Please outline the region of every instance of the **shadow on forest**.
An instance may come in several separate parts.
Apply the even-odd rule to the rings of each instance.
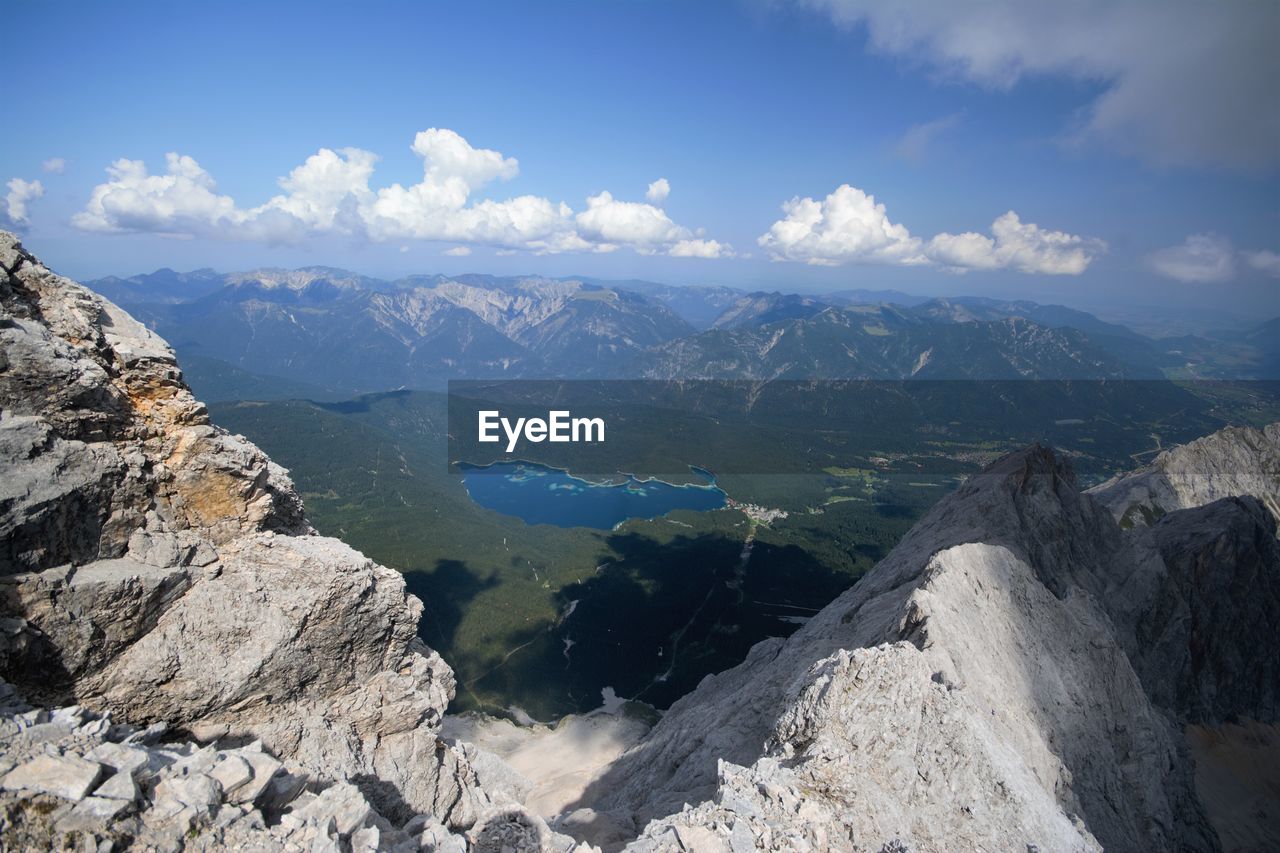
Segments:
[[[708,675],[738,664],[754,644],[770,636],[787,636],[800,626],[792,617],[818,609],[851,583],[847,575],[831,570],[799,546],[772,547],[758,544],[744,568],[742,539],[717,533],[678,537],[664,542],[632,532],[610,535],[600,561],[609,565],[587,580],[563,588],[556,595],[561,614],[572,608],[572,614],[555,627],[540,629],[547,641],[538,643],[537,661],[523,656],[518,672],[506,671],[503,688],[527,694],[532,679],[541,687],[567,692],[573,710],[584,711],[600,706],[602,688],[611,686],[621,697],[636,698],[664,709]],[[513,677],[527,683],[513,685]]]
[[[339,414],[347,414],[366,413],[372,411],[375,404],[383,400],[408,398],[413,392],[404,388],[390,391],[362,395],[352,399],[335,402],[309,401],[319,408]]]
[[[908,505],[882,503],[878,503],[874,505],[876,513],[883,518],[890,519],[910,519],[919,514],[919,509]]]
[[[500,582],[495,571],[483,578],[463,561],[440,558],[432,571],[417,570],[403,572],[408,591],[423,601],[425,614],[419,623],[418,634],[428,645],[447,656],[452,650],[457,631],[470,602],[483,591],[498,586]]]

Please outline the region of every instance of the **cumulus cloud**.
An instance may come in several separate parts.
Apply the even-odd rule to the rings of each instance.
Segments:
[[[74,226],[88,231],[110,232],[137,231],[182,236],[216,233],[221,228],[232,228],[245,218],[230,197],[217,195],[215,181],[192,158],[170,153],[167,157],[167,169],[165,175],[151,175],[142,161],[119,159],[106,169],[110,180],[95,187],[85,208],[71,219]]]
[[[649,184],[646,194],[646,199],[656,204],[660,204],[669,196],[670,190],[669,182],[664,178],[660,178]]]
[[[1048,230],[1032,223],[1024,223],[1014,211],[1008,211],[992,223],[992,237],[972,232],[955,235],[944,233],[938,234],[929,241],[926,254],[935,262],[958,270],[976,269],[980,270],[1007,269],[1036,274],[1079,275],[1087,269],[1095,253],[1103,248],[1103,243],[1064,232]]]
[[[843,184],[819,203],[811,198],[795,198],[783,205],[784,218],[775,222],[757,241],[775,259],[830,266],[851,263],[875,263],[901,265],[937,264],[953,271],[1011,269],[1028,273],[1077,275],[1084,271],[1104,243],[1022,222],[1012,210],[994,220],[991,236],[970,232],[955,235],[943,232],[926,242],[889,218],[885,206],[863,190]]]
[[[587,209],[576,216],[580,234],[603,247],[615,244],[629,244],[652,252],[652,247],[666,245],[682,238],[685,233],[659,207],[649,204],[616,200],[606,191],[587,199]]]
[[[820,10],[844,27],[864,26],[872,49],[923,63],[942,75],[1005,90],[1027,75],[1057,75],[1104,85],[1101,93],[1089,106],[1078,135],[1100,141],[1156,164],[1221,164],[1250,167],[1276,165],[1280,160],[1280,107],[1274,95],[1274,81],[1280,78],[1280,53],[1273,45],[1280,23],[1280,6],[1272,2],[1209,3],[1196,0],[1165,0],[1158,5],[1124,0],[1084,0],[1068,3],[1029,3],[1018,0],[967,0],[963,2],[903,3],[890,0],[796,0],[803,5]]]
[[[449,249],[444,252],[445,255],[455,257],[465,257],[471,255],[472,251],[469,247],[463,246],[458,246]]]
[[[1280,254],[1269,250],[1237,251],[1228,238],[1212,233],[1190,234],[1182,244],[1157,250],[1146,257],[1147,263],[1157,272],[1169,278],[1188,283],[1221,283],[1235,278],[1241,263],[1247,268],[1272,277],[1280,277]]]
[[[863,190],[844,184],[820,202],[810,198],[794,198],[783,204],[784,218],[775,222],[767,233],[756,241],[777,260],[798,261],[814,265],[835,265],[853,262],[919,264],[928,262],[921,252],[921,240],[911,235],[905,226],[891,222],[884,206]]]
[[[411,148],[423,161],[422,179],[408,186],[397,183],[374,189],[371,184],[378,156],[361,148],[322,149],[278,181],[281,192],[257,207],[243,208],[230,197],[218,193],[214,179],[192,158],[174,153],[167,155],[165,174],[151,175],[142,161],[118,160],[108,168],[109,180],[95,187],[84,209],[73,217],[73,224],[83,230],[103,232],[146,232],[188,237],[295,242],[318,235],[334,235],[376,241],[428,240],[548,253],[575,251],[608,252],[625,246],[646,254],[674,252],[679,247],[684,256],[719,257],[730,251],[723,243],[716,254],[703,246],[696,255],[682,244],[696,237],[692,231],[673,222],[663,210],[651,204],[617,200],[607,191],[587,199],[587,209],[577,214],[567,204],[528,194],[499,201],[474,196],[492,182],[510,180],[519,174],[519,161],[493,150],[476,148],[453,130],[433,128],[417,133]],[[660,183],[664,198],[670,186],[662,179],[649,187],[651,195]]]
[[[42,169],[45,173],[54,174],[63,174],[66,170],[67,164],[65,158],[55,157],[43,160]]]
[[[15,226],[28,224],[28,205],[34,200],[43,196],[45,191],[42,183],[38,180],[27,181],[16,177],[8,182],[6,186],[8,191],[5,198],[5,216],[9,223]]]

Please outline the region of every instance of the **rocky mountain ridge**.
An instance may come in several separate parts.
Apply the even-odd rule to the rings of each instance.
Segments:
[[[481,277],[415,277],[396,282],[384,282],[325,268],[264,270],[225,276],[221,288],[190,290],[192,297],[176,302],[159,295],[149,280],[95,282],[105,295],[121,299],[144,323],[168,337],[185,354],[215,359],[253,372],[305,381],[345,392],[381,391],[401,387],[437,387],[445,374],[456,378],[555,375],[598,375],[657,343],[691,333],[693,329],[662,303],[628,291],[608,289],[582,282],[531,278],[504,280],[500,286]]]
[[[709,678],[671,708],[647,738],[621,757],[579,804],[617,821],[632,817],[646,828],[630,849],[856,849],[1217,850],[1233,838],[1277,838],[1280,809],[1262,781],[1247,780],[1255,808],[1246,820],[1224,817],[1211,789],[1198,788],[1197,769],[1182,730],[1246,720],[1266,731],[1254,744],[1274,739],[1280,678],[1274,667],[1274,629],[1280,613],[1280,561],[1275,518],[1247,493],[1171,510],[1151,528],[1121,530],[1104,500],[1077,491],[1070,465],[1044,448],[1031,448],[997,462],[937,505],[875,569],[787,640],[760,643],[741,666]],[[1265,466],[1280,444],[1280,424],[1265,430],[1228,430],[1185,452],[1204,459],[1212,449],[1234,458],[1250,483],[1278,483]],[[1158,468],[1178,482],[1175,465]]]
[[[1273,376],[1265,343],[1251,338],[1233,345],[1207,339],[1156,341],[1083,312],[1061,306],[970,297],[925,300],[891,292],[855,291],[817,295],[738,291],[721,287],[671,287],[648,282],[475,275],[413,276],[390,282],[323,266],[292,270],[266,269],[222,275],[203,270],[185,275],[163,270],[149,275],[93,281],[88,284],[166,337],[188,363],[195,381],[219,395],[262,393],[262,383],[308,383],[316,394],[344,396],[402,388],[438,389],[446,378],[689,378],[691,371],[706,378],[948,378],[1133,379],[1222,374],[1246,379]],[[257,376],[236,378],[227,371],[244,370]],[[209,371],[223,375],[205,384]]]
[[[1016,316],[983,322],[943,323],[921,319],[910,311],[892,306],[861,306],[850,308],[825,307],[809,315],[764,325],[730,326],[665,343],[638,357],[632,368],[645,379],[697,378],[702,379],[963,379],[989,381],[1017,379],[1104,380],[1157,378],[1158,374],[1144,369],[1133,369],[1092,343],[1084,333],[1071,328],[1049,328]]]

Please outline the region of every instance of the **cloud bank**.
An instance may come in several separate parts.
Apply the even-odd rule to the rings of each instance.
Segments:
[[[1228,238],[1212,233],[1190,234],[1182,244],[1157,250],[1146,257],[1147,264],[1160,275],[1186,283],[1222,283],[1236,278],[1240,266],[1273,277],[1280,278],[1280,254],[1269,250],[1237,251]]]
[[[923,63],[940,75],[1005,90],[1026,76],[1057,75],[1103,86],[1103,90],[1089,105],[1077,133],[1080,138],[1095,140],[1159,165],[1211,164],[1238,167],[1273,167],[1280,163],[1280,103],[1273,92],[1280,75],[1280,53],[1273,46],[1280,28],[1280,4],[1266,0],[1239,0],[1219,3],[1196,0],[1162,0],[1157,4],[1127,0],[1079,0],[1062,4],[1020,0],[958,0],[922,3],[884,0],[796,0],[847,27],[864,27],[872,49]]]
[[[973,232],[957,234],[941,233],[926,241],[911,235],[906,226],[891,221],[884,205],[863,190],[843,184],[820,202],[810,198],[794,198],[783,205],[784,218],[777,221],[757,241],[774,259],[830,266],[854,263],[905,265],[935,265],[954,271],[1009,269],[1025,273],[1077,275],[1085,271],[1097,253],[1105,249],[1105,243],[1023,222],[1012,210],[995,219],[990,236]]]
[[[97,232],[144,232],[176,236],[291,243],[317,236],[344,236],[377,242],[410,240],[441,241],[544,253],[576,251],[607,252],[626,247],[645,254],[667,254],[680,257],[723,257],[732,254],[729,245],[700,238],[694,231],[674,223],[659,206],[671,189],[664,178],[649,185],[649,203],[616,200],[607,190],[588,199],[586,209],[576,214],[567,204],[528,194],[498,201],[473,197],[493,182],[510,180],[519,174],[519,161],[493,150],[476,148],[453,130],[433,128],[417,133],[411,148],[423,161],[423,178],[407,187],[397,183],[376,190],[370,186],[378,157],[359,148],[321,149],[278,182],[282,192],[258,207],[244,208],[229,196],[219,194],[213,177],[191,157],[168,153],[164,174],[151,174],[142,161],[119,159],[108,168],[108,181],[95,187],[84,209],[71,219],[76,228]]]

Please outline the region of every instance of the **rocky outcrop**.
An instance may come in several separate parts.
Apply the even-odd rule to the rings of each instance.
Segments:
[[[671,708],[647,738],[622,757],[578,805],[650,823],[630,850],[852,849],[1215,850],[1219,845],[1218,823],[1207,814],[1182,729],[1186,723],[1238,718],[1275,722],[1274,641],[1280,571],[1273,524],[1261,503],[1277,482],[1264,465],[1274,457],[1280,428],[1265,431],[1231,431],[1201,443],[1199,485],[1166,509],[1153,528],[1122,530],[1106,503],[1078,491],[1070,466],[1042,447],[1011,454],[974,477],[929,513],[881,564],[790,638],[760,643],[742,665],[706,680]],[[1251,484],[1264,498],[1224,497]],[[1237,460],[1230,469],[1213,466],[1217,451]],[[1224,499],[1194,506],[1195,496]]]
[[[455,689],[451,669],[416,637],[423,604],[406,592],[402,577],[334,540],[314,535],[286,473],[247,441],[210,425],[205,408],[188,392],[169,346],[111,303],[43,267],[8,234],[0,234],[0,537],[0,672],[30,699],[47,706],[74,704],[139,728],[162,723],[175,732],[210,733],[228,743],[256,742],[303,782],[353,784],[383,818],[397,824],[422,814],[452,829],[465,830],[498,804],[480,790],[464,752],[439,738],[440,719]]]
[[[187,391],[171,350],[165,343],[118,308],[84,288],[46,270],[7,233],[0,238],[0,398],[4,402],[0,438],[7,473],[0,499],[1,572],[10,573],[120,557],[131,551],[159,565],[208,564],[215,547],[251,532],[270,530],[296,534],[309,532],[299,499],[283,470],[269,461],[256,447],[209,424],[206,409]]]
[[[1162,452],[1144,469],[1117,477],[1090,490],[1090,494],[1112,512],[1124,528],[1149,525],[1170,511],[1206,505],[1221,498],[1246,495],[1253,496],[1276,518],[1280,520],[1280,422],[1260,430],[1247,427],[1231,427],[1192,442]]]

